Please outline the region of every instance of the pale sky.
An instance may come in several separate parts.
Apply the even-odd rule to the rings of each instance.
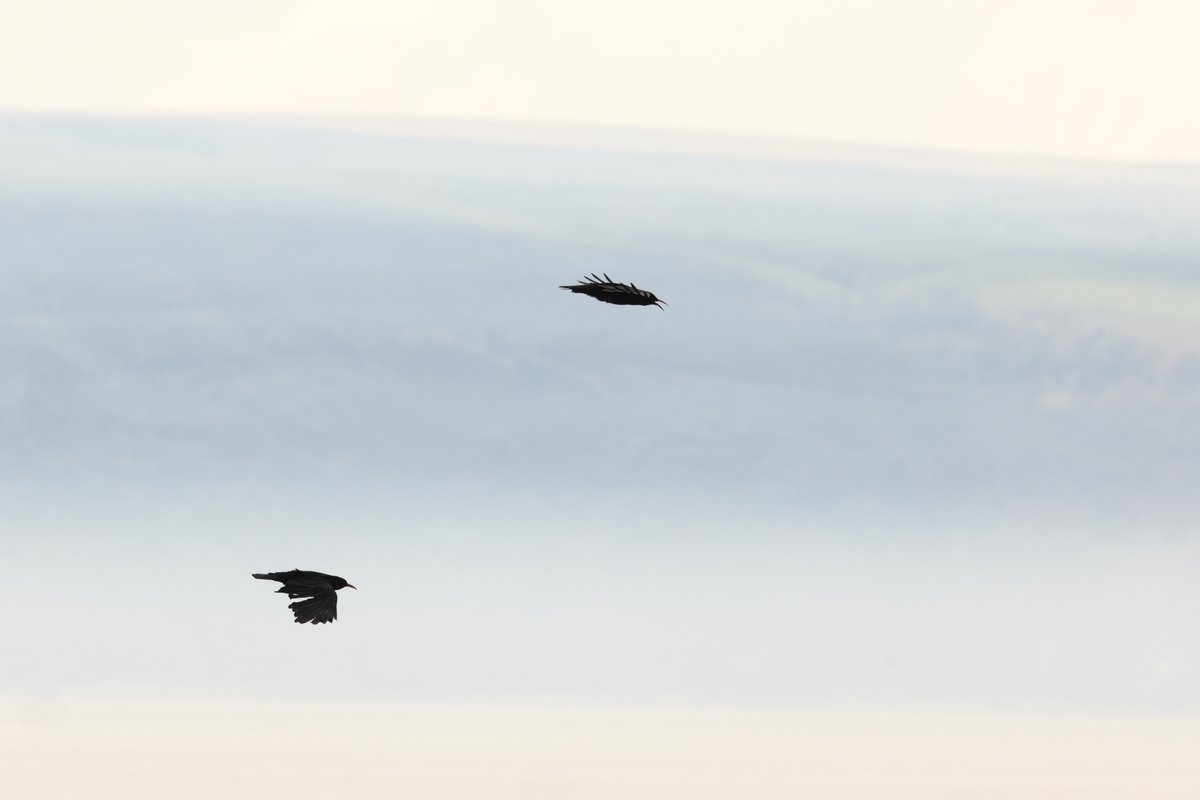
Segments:
[[[0,537],[15,613],[0,651],[0,696],[175,697],[321,702],[662,704],[845,709],[1010,710],[1200,714],[1200,537],[1200,324],[1200,176],[1196,170],[1116,165],[964,176],[934,159],[923,169],[415,139],[327,129],[189,119],[7,119],[0,136]],[[295,626],[282,598],[249,574],[297,567],[332,572],[352,582],[336,626]],[[632,280],[668,300],[668,310],[606,306],[557,288],[592,271]],[[321,641],[297,670],[279,655]]]
[[[734,712],[453,709],[210,703],[204,704],[0,703],[0,743],[12,757],[0,762],[0,779],[19,796],[96,798],[205,800],[297,796],[336,796],[369,800],[410,796],[446,800],[493,798],[606,800],[617,797],[704,800],[750,797],[766,800],[817,797],[827,800],[959,800],[963,798],[1055,797],[1064,800],[1184,800],[1200,794],[1200,770],[1194,756],[1200,741],[1200,722],[1178,718],[991,715],[826,715]]]
[[[741,797],[904,798],[1048,796],[1094,800],[1198,797],[1200,496],[1199,171],[1053,162],[898,153],[891,163],[750,159],[377,135],[388,128],[499,130],[475,122],[554,123],[553,136],[686,141],[651,129],[839,143],[1200,164],[1198,3],[1078,1],[524,0],[0,0],[0,551],[5,554],[6,645],[0,647],[1,783],[28,797],[253,797],[302,791],[370,797]],[[296,567],[333,572],[353,581],[336,626],[295,626],[283,598],[249,574]],[[557,288],[593,270],[640,283],[671,302],[670,310],[607,307]],[[478,713],[473,704],[527,708]]]
[[[943,0],[871,1],[742,0],[736,3],[689,0],[611,0],[602,4],[540,0],[215,0],[202,4],[172,0],[112,0],[104,3],[7,0],[0,26],[0,111],[337,114],[478,119],[681,129],[947,149],[1096,158],[1200,161],[1200,50],[1193,42],[1200,25],[1200,6],[1190,0],[1007,0]]]

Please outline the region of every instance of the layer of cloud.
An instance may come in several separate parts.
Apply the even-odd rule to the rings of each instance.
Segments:
[[[5,679],[17,692],[524,702],[530,699],[861,707],[1014,707],[1161,710],[1197,709],[1195,487],[1200,481],[1195,337],[1183,305],[1196,294],[1196,205],[1178,202],[1195,175],[1118,168],[1048,178],[1014,170],[795,160],[786,162],[457,142],[267,126],[24,118],[5,124],[0,224],[0,462],[9,589],[24,607],[10,622]],[[301,630],[249,572],[295,567],[331,570],[360,586],[334,627]],[[610,307],[556,288],[592,270],[639,283],[671,302],[669,310]]]

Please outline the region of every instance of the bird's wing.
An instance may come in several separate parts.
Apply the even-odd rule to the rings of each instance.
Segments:
[[[298,570],[292,570],[287,572],[260,574],[253,574],[254,578],[273,580],[281,582],[283,586],[275,591],[287,594],[289,598],[304,597],[312,597],[324,592],[333,590],[329,576],[317,572]]]
[[[296,623],[309,623],[316,624],[332,622],[337,619],[337,592],[331,589],[303,600],[292,603],[288,606],[294,613]]]
[[[560,288],[569,290],[575,293],[581,293],[598,299],[606,295],[623,292],[623,290],[616,284],[590,282],[571,285],[561,286]]]
[[[594,291],[602,287],[606,287],[613,286],[618,284],[610,279],[606,274],[603,279],[593,274],[591,275],[585,275],[581,281],[575,284],[562,286],[559,288],[569,289],[573,291],[584,291],[582,292]]]

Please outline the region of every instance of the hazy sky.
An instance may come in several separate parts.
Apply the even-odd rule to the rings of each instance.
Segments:
[[[960,158],[914,166],[742,159],[562,149],[187,120],[7,119],[0,137],[0,399],[0,546],[12,575],[0,589],[21,604],[0,650],[0,689],[22,695],[238,697],[316,700],[741,704],[811,708],[967,708],[1158,712],[1200,710],[1196,517],[1200,514],[1200,331],[1196,318],[1200,207],[1195,170],[1118,166],[1050,174],[1007,160],[994,173],[959,173]],[[336,626],[295,626],[283,600],[249,573],[297,567],[326,570],[354,582]],[[591,270],[634,280],[666,298],[669,310],[611,307],[557,288]]]
[[[215,0],[201,4],[171,0],[116,0],[100,3],[6,0],[0,33],[0,110],[175,112],[262,112],[459,117],[696,129],[943,148],[1109,158],[1200,160],[1200,106],[1193,102],[1200,79],[1200,51],[1194,44],[1200,9],[1192,0],[1008,0],[809,1],[803,0],[614,0],[603,4],[548,0]]]
[[[771,2],[476,0],[5,1],[0,12],[0,535],[7,630],[0,651],[1,782],[27,794],[259,796],[263,786],[337,787],[363,797],[760,796],[935,796],[1194,797],[1199,676],[1200,356],[1200,173],[1196,169],[883,152],[845,143],[1101,158],[1200,161],[1194,2]],[[294,626],[283,599],[249,573],[295,567],[329,570],[355,582],[336,626]],[[392,704],[763,708],[772,714],[507,718],[397,712]],[[591,270],[637,281],[672,303],[669,310],[609,307],[556,288]],[[568,123],[534,139],[559,145],[590,125],[589,149],[478,141],[510,127],[470,122]],[[724,151],[726,137],[646,134],[635,127],[824,140],[838,146],[759,140]],[[887,719],[798,717],[780,710],[902,712]],[[429,133],[461,124],[476,140],[447,142]],[[985,709],[1017,716],[936,717]]]

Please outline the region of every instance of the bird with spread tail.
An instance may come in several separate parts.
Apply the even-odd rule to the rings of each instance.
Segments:
[[[316,624],[332,622],[337,619],[337,590],[347,587],[357,589],[343,578],[318,572],[294,569],[288,572],[262,573],[252,574],[252,578],[279,581],[284,585],[276,593],[286,593],[289,598],[307,598],[290,604],[288,608],[293,611],[296,623],[309,623]]]
[[[624,305],[657,305],[661,311],[666,303],[658,298],[653,293],[640,289],[633,284],[626,284],[613,281],[606,273],[602,279],[594,274],[585,277],[580,283],[558,287],[577,293],[585,294],[603,302]]]

